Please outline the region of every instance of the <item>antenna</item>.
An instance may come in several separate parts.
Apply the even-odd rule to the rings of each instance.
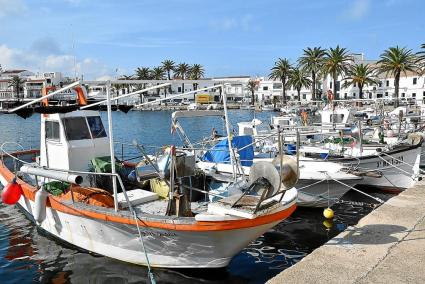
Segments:
[[[77,74],[76,61],[75,44],[75,40],[74,35],[73,28],[72,24],[70,24],[71,28],[71,33],[72,49],[73,60],[74,68],[74,79],[77,80]]]

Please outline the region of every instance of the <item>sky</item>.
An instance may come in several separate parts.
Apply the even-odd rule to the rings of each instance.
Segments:
[[[83,74],[85,79],[96,79],[115,78],[122,75],[132,75],[137,67],[152,67],[160,65],[164,59],[171,59],[178,63],[183,62],[204,65],[206,77],[247,75],[254,76],[266,76],[279,56],[289,58],[294,64],[304,48],[319,46],[327,48],[339,45],[355,53],[364,53],[367,59],[377,59],[385,48],[398,45],[417,51],[425,40],[425,22],[423,18],[425,4],[423,0],[203,0],[16,0],[0,0],[0,63],[4,69],[23,68],[34,72],[59,71],[70,76]]]

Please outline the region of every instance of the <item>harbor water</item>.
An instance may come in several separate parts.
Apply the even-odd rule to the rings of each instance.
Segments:
[[[292,216],[256,240],[234,257],[229,266],[222,269],[153,269],[156,283],[263,283],[275,275],[299,261],[308,254],[347,227],[354,224],[374,208],[373,200],[354,192],[350,192],[342,198],[346,201],[334,205],[335,215],[333,222],[324,222],[321,209],[298,208]],[[125,263],[105,257],[91,254],[61,243],[40,231],[15,207],[0,205],[0,283],[29,283],[33,282],[50,283],[147,283],[147,268]],[[135,139],[152,151],[156,150],[150,146],[175,145],[181,145],[179,137],[171,132],[171,112],[163,111],[154,112],[148,111],[140,112],[134,111],[127,114],[115,111],[113,118],[115,140],[129,145]],[[20,144],[25,148],[39,148],[39,115],[35,115],[25,120],[14,115],[1,115],[0,124],[0,142],[12,141]],[[220,134],[226,134],[222,118],[210,118],[182,119],[181,124],[193,141],[197,141],[203,137],[210,135],[213,127]],[[249,121],[256,118],[268,123],[273,112],[255,113],[251,111],[233,110],[229,113],[233,128],[237,132],[237,121]],[[373,195],[385,200],[394,196],[387,193],[368,191]],[[116,144],[116,155],[120,157],[121,144]],[[103,112],[103,121],[106,127],[106,116]]]

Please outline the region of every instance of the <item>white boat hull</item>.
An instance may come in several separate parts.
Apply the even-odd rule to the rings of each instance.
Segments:
[[[296,186],[298,193],[298,198],[297,205],[303,207],[326,207],[331,206],[335,203],[346,193],[350,190],[350,188],[341,184],[331,180],[327,181],[313,180],[299,180]],[[357,180],[344,180],[343,183],[349,186],[354,186],[357,182]]]
[[[365,159],[356,160],[350,164],[354,166],[358,164],[358,168],[362,170],[376,170],[382,172],[383,176],[379,178],[366,176],[356,184],[368,185],[376,187],[384,188],[405,189],[411,187],[415,182],[419,173],[419,167],[421,151],[422,147],[418,147],[411,149],[390,155],[392,157],[383,155],[381,158],[377,156]]]

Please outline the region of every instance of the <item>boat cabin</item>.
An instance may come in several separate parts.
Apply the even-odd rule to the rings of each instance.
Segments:
[[[109,147],[109,140],[101,119],[99,112],[87,110],[72,111],[74,112],[65,113],[45,114],[41,115],[40,159],[40,165],[47,167],[67,170],[86,171],[89,170],[91,158],[110,156]]]

